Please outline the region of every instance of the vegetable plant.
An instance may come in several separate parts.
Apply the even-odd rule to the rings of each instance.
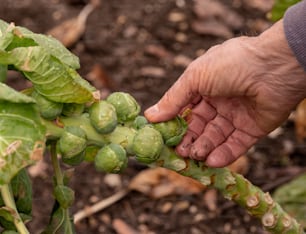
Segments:
[[[104,100],[100,99],[99,92],[86,81],[80,77],[76,70],[79,66],[79,60],[55,39],[45,35],[34,33],[25,28],[16,26],[0,20],[0,66],[1,70],[0,97],[0,188],[1,194],[0,205],[0,224],[4,229],[3,233],[29,233],[25,224],[31,217],[32,194],[30,180],[27,174],[26,167],[42,159],[44,153],[49,152],[54,173],[54,207],[50,216],[50,222],[42,233],[75,233],[73,222],[73,216],[68,208],[74,203],[74,192],[69,186],[69,176],[67,172],[62,170],[61,164],[78,165],[84,160],[91,161],[99,171],[110,173],[120,173],[126,168],[129,157],[133,157],[141,163],[147,164],[152,167],[159,166],[170,169],[199,181],[206,186],[216,188],[227,198],[232,200],[244,208],[255,217],[261,219],[264,228],[273,233],[304,233],[302,227],[294,218],[290,216],[274,201],[268,193],[264,193],[261,189],[253,185],[241,175],[234,173],[225,168],[209,168],[202,162],[183,159],[176,154],[173,147],[179,143],[188,127],[183,116],[178,116],[172,120],[156,124],[149,123],[140,113],[140,107],[136,100],[129,94],[120,92],[113,93]],[[18,92],[5,84],[7,70],[14,70],[19,72],[27,79],[32,82],[32,87],[23,91]]]

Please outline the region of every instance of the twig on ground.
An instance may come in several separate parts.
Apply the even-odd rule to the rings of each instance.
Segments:
[[[85,208],[77,212],[74,216],[74,222],[75,224],[79,222],[83,219],[88,217],[108,207],[125,197],[130,191],[128,188],[123,188],[123,189],[119,191],[111,196],[98,202],[91,206]]]

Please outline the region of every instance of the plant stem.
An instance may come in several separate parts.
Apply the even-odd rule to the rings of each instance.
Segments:
[[[1,194],[6,207],[10,209],[12,214],[14,224],[19,234],[29,234],[29,232],[22,220],[17,210],[16,205],[11,192],[10,186],[7,184],[1,186]]]
[[[50,150],[52,165],[54,170],[55,176],[56,181],[57,185],[63,185],[63,177],[59,162],[57,157],[56,148],[56,143],[54,142],[52,142],[50,146]]]
[[[60,165],[57,155],[56,150],[56,143],[55,141],[51,143],[50,147],[50,151],[52,164],[54,171],[56,181],[56,185],[64,185],[64,178]],[[69,230],[65,229],[65,233],[73,233],[72,223],[70,221],[70,215],[69,208],[62,208],[64,213],[64,220],[66,220],[66,222],[63,222],[70,225],[66,226]]]
[[[4,65],[0,64],[0,83],[4,83],[6,81],[7,75],[7,65]]]
[[[175,171],[183,175],[196,179],[204,185],[208,187],[213,187],[219,190],[225,198],[232,200],[239,205],[247,210],[252,216],[260,219],[264,228],[271,233],[280,234],[302,234],[305,232],[299,223],[292,217],[285,212],[271,197],[269,193],[265,193],[259,188],[250,183],[250,182],[241,175],[235,173],[226,168],[209,168],[203,163],[190,160],[185,160],[178,156],[171,148],[165,147],[159,159],[155,163],[154,165],[161,166]]]

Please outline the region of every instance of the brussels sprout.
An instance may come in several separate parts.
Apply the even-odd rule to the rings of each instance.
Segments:
[[[165,122],[162,122],[154,124],[153,123],[154,128],[158,130],[161,134],[166,145],[170,146],[174,146],[178,144],[179,144],[187,130],[187,124],[184,119],[180,117],[177,117],[173,119]]]
[[[41,116],[47,119],[54,119],[61,114],[63,106],[63,103],[60,103],[52,101],[43,96],[37,92],[35,91],[33,91],[31,96],[36,100],[37,105],[38,105]]]
[[[84,130],[79,127],[75,126],[68,126],[63,129],[65,130],[58,142],[59,149],[61,153],[63,158],[71,158],[79,154],[85,149],[86,145],[86,134]]]
[[[128,160],[126,153],[126,152],[123,147],[117,144],[113,143],[110,144],[105,146],[100,149],[97,154],[95,158],[95,163],[94,163],[97,170],[102,171],[108,173],[119,173],[123,171],[127,166]]]
[[[137,131],[135,129],[128,127],[119,125],[116,128],[113,132],[106,136],[109,143],[115,143],[120,145],[125,149],[128,154],[133,154],[132,145],[134,137]]]
[[[62,155],[62,159],[63,163],[64,163],[71,166],[76,166],[83,162],[85,159],[85,151],[82,151],[82,152],[78,154],[71,157],[68,157],[64,155]]]
[[[84,104],[70,103],[64,103],[63,106],[62,114],[66,116],[77,116],[82,114],[85,108],[85,105]]]
[[[62,208],[66,209],[70,207],[73,203],[75,198],[75,194],[73,190],[70,188],[66,186],[62,185],[57,185],[54,190],[54,195],[56,199]]]
[[[164,144],[163,143],[162,134],[161,136],[160,132],[155,129],[150,125],[146,125],[137,132],[135,136],[133,141],[132,148],[133,151],[136,156],[136,159],[140,162],[146,163],[148,164],[153,162],[157,160],[162,150]]]
[[[120,122],[125,122],[131,120],[132,120],[137,117],[140,112],[140,107],[136,100],[129,94],[128,93],[120,92],[114,92],[108,96],[106,100],[114,106],[116,110],[119,123]]]
[[[117,124],[117,117],[115,107],[111,104],[105,101],[102,100],[96,103],[95,103],[91,106],[89,110],[90,118],[91,123],[98,132],[104,134],[112,132],[115,128]]]
[[[148,120],[143,116],[137,116],[134,121],[133,123],[133,127],[138,130],[139,129],[140,129],[146,125],[147,123],[148,125]]]

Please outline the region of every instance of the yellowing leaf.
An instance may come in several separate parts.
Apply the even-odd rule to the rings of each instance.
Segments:
[[[188,177],[182,176],[175,172],[164,168],[156,168],[152,169],[148,169],[141,172],[136,176],[132,180],[130,183],[129,188],[137,191],[149,196],[153,198],[159,198],[171,195],[183,195],[194,194],[199,193],[205,189],[206,187],[199,182]]]
[[[28,103],[14,103],[0,100],[0,185],[6,184],[23,168],[41,159],[44,151],[45,143],[45,129],[41,122],[38,112],[34,104]]]

